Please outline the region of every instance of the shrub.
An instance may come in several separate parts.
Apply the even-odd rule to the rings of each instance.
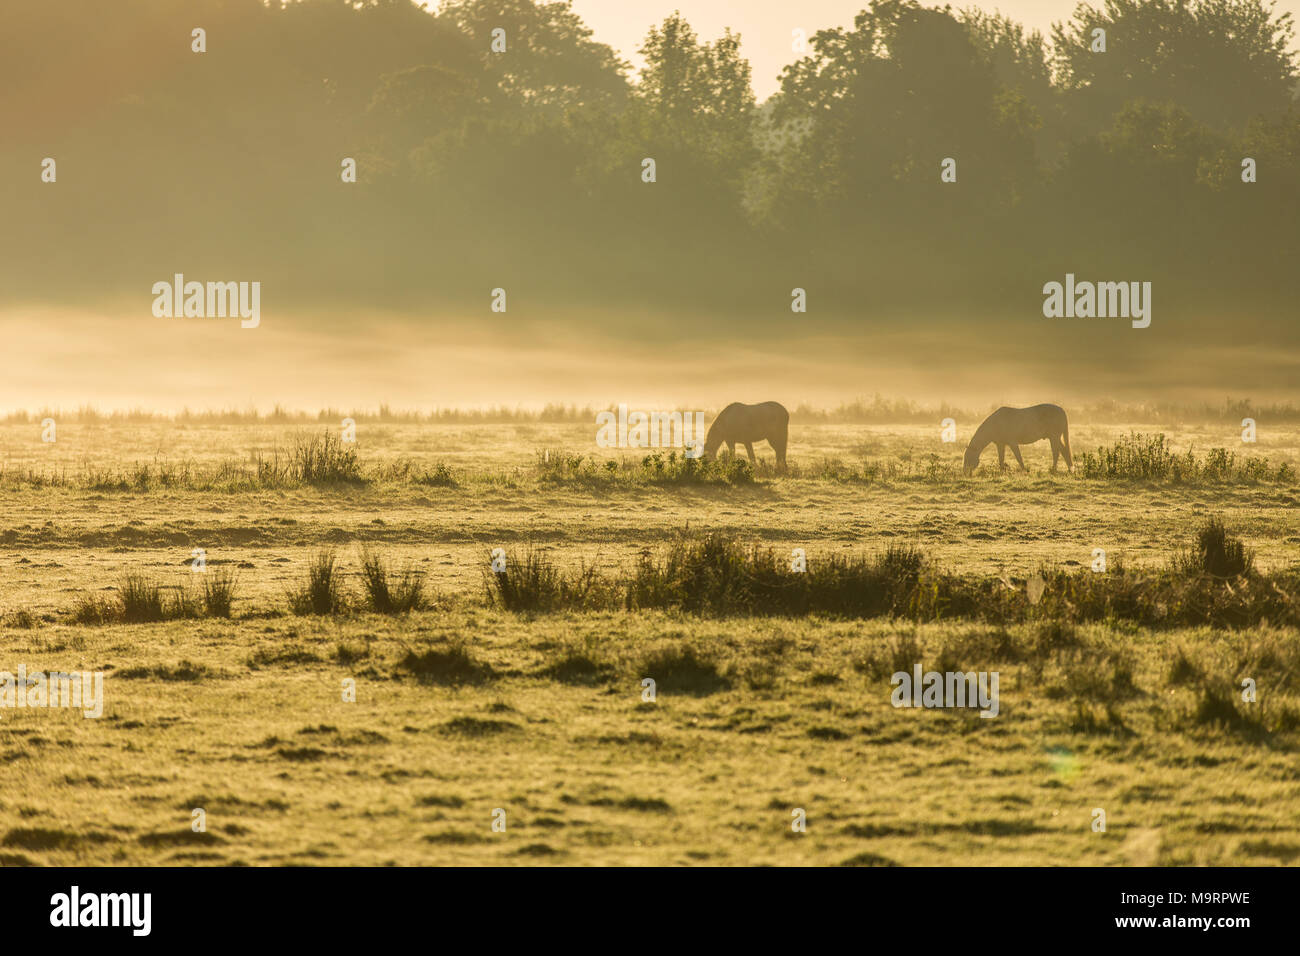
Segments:
[[[1110,447],[1102,446],[1081,456],[1081,470],[1085,478],[1124,479],[1165,479],[1181,473],[1181,461],[1168,449],[1164,434],[1152,436],[1132,434]]]
[[[1267,460],[1258,458],[1238,459],[1234,453],[1223,448],[1211,448],[1202,459],[1190,450],[1178,455],[1168,448],[1164,434],[1151,436],[1134,433],[1109,447],[1104,446],[1082,454],[1078,459],[1082,476],[1093,479],[1167,481],[1178,483],[1253,483],[1271,480],[1289,482],[1294,480],[1293,470],[1283,462],[1274,471]]]

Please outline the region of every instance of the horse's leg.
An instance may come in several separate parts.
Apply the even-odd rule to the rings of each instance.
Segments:
[[[1064,457],[1066,461],[1068,470],[1072,473],[1073,467],[1072,455],[1068,443],[1068,432],[1062,435],[1062,448]]]
[[[744,443],[751,465],[756,466],[756,459],[752,443],[750,442],[744,442]]]
[[[998,447],[999,466],[1002,470],[1006,468],[1005,455],[1006,446],[998,442],[997,449]]]
[[[728,450],[730,457],[734,458],[735,454],[735,441],[729,441],[725,444],[727,444]]]
[[[1053,463],[1050,471],[1055,472],[1058,466],[1058,462],[1061,454],[1061,448],[1059,440],[1055,437],[1050,437],[1051,447],[1053,455]]]
[[[1017,444],[1011,444],[1010,446],[1014,456],[1022,470],[1027,472],[1027,470]]]

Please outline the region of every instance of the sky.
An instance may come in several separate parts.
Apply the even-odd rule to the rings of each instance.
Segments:
[[[854,15],[868,4],[868,0],[648,0],[573,0],[572,7],[594,31],[596,40],[610,45],[637,68],[642,64],[637,51],[649,27],[679,10],[703,40],[716,39],[727,26],[742,35],[742,54],[748,58],[753,70],[753,86],[760,101],[777,91],[780,69],[798,57],[791,50],[792,31],[800,27],[810,36],[818,30],[838,26],[851,26]],[[973,2],[959,0],[951,5],[958,10],[972,5],[989,12],[996,10],[1050,39],[1050,24],[1068,20],[1076,4],[1075,0],[999,0],[995,2]],[[1275,7],[1278,12],[1289,12],[1300,21],[1300,0],[1280,0]],[[925,6],[941,6],[940,0],[922,0]]]

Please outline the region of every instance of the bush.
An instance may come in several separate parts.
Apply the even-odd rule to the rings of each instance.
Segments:
[[[1100,447],[1081,456],[1081,470],[1085,478],[1160,480],[1172,478],[1180,479],[1194,462],[1189,451],[1184,459],[1174,455],[1167,446],[1165,436],[1161,434],[1151,436],[1133,434],[1120,440],[1112,447]]]
[[[1267,481],[1294,482],[1293,470],[1284,463],[1273,469],[1267,460],[1258,458],[1238,459],[1234,453],[1222,448],[1209,449],[1204,458],[1198,458],[1192,450],[1177,455],[1169,449],[1164,434],[1150,436],[1134,433],[1110,447],[1101,447],[1085,453],[1078,458],[1081,473],[1086,479],[1168,481],[1175,483],[1253,483]]]

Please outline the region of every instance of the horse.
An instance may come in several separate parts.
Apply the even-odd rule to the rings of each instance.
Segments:
[[[1027,471],[1018,446],[1046,439],[1050,441],[1053,454],[1052,471],[1056,470],[1059,459],[1063,454],[1069,471],[1074,469],[1069,445],[1067,415],[1061,407],[1053,404],[1039,404],[1026,408],[1001,407],[991,414],[977,429],[965,452],[964,473],[969,476],[978,465],[980,456],[985,447],[994,442],[998,446],[999,466],[1005,468],[1005,450],[1008,445],[1021,469]]]
[[[766,439],[775,451],[778,467],[785,470],[788,439],[789,411],[778,402],[765,402],[757,404],[732,403],[725,407],[712,422],[706,436],[704,451],[705,458],[711,460],[724,442],[734,456],[737,442],[745,446],[751,464],[757,464],[752,443]]]

